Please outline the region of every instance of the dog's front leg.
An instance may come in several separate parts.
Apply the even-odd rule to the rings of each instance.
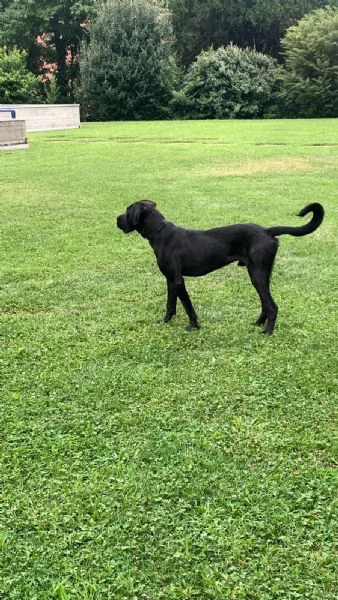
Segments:
[[[185,285],[183,276],[180,283],[175,283],[175,289],[177,294],[188,316],[189,320],[189,324],[188,329],[198,329],[199,327],[198,318],[187,291]]]
[[[176,316],[177,297],[177,293],[175,287],[176,286],[167,279],[167,300],[166,313],[164,318],[164,322],[166,323],[170,321],[175,314]]]

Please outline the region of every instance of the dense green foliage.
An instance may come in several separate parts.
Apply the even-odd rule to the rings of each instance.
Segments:
[[[145,0],[136,0],[132,2],[123,0],[112,0],[103,6],[90,28],[90,42],[84,45],[81,55],[81,69],[84,98],[90,119],[107,120],[159,118],[168,116],[168,103],[171,97],[176,73],[176,68],[172,53],[172,45],[173,41],[171,25],[166,13],[162,13],[154,4]]]
[[[15,47],[11,50],[5,47],[0,48],[0,103],[9,103],[32,102],[36,101],[36,94],[38,86],[38,81],[37,77],[27,70],[26,63],[26,55],[25,51],[21,51]]]
[[[11,1],[12,0],[0,0],[0,12],[4,11],[9,5]]]
[[[184,116],[192,118],[249,118],[262,117],[265,109],[269,105],[277,75],[277,62],[272,58],[248,49],[241,49],[230,44],[227,48],[211,49],[201,53],[193,64],[188,69],[182,90],[176,97],[176,102]]]
[[[36,74],[40,72],[43,61],[51,62],[56,61],[58,68],[56,74],[59,101],[72,101],[74,97],[74,86],[79,73],[77,57],[79,49],[79,44],[85,33],[84,25],[91,13],[95,0],[74,1],[70,0],[32,0],[28,3],[21,0],[10,0],[7,7],[0,15],[0,44],[16,45],[27,50],[28,64],[29,69]],[[47,46],[37,44],[37,36],[47,35]]]
[[[186,65],[190,64],[203,49],[207,49],[212,45],[216,47],[225,46],[232,42],[243,48],[248,47],[270,55],[278,57],[280,50],[280,40],[287,28],[313,9],[329,4],[337,6],[338,0],[213,0],[170,0],[169,5],[173,12],[173,21],[177,44],[178,54]]]
[[[229,115],[262,116],[270,101],[269,116],[337,116],[337,71],[338,67],[335,12],[338,8],[338,0],[79,0],[75,2],[71,0],[0,0],[0,46],[25,48],[28,69],[40,78],[40,100],[47,102],[82,102],[83,115],[90,119],[152,119],[175,117],[182,115],[194,117]],[[211,58],[213,52],[232,45],[240,48],[244,54],[250,49],[267,57],[273,57],[285,67],[275,89],[275,98],[272,103],[275,75],[271,66],[271,82],[253,83],[253,60],[241,60],[236,74],[234,65],[226,103],[227,87],[216,83],[220,78],[212,67],[213,76],[201,75],[205,89],[193,78]],[[257,97],[258,88],[267,93],[263,103]],[[318,17],[307,17],[316,8]],[[220,98],[216,98],[218,85],[222,91]],[[251,103],[252,109],[243,109]],[[79,53],[81,48],[81,72]],[[250,94],[254,98],[247,103]],[[238,81],[241,76],[243,85]]]
[[[283,73],[280,97],[281,101],[281,112],[287,116],[310,117],[324,116],[329,117],[338,117],[338,8],[328,7],[314,11],[307,15],[295,26],[290,28],[282,42],[285,53],[285,67]]]
[[[0,199],[0,598],[6,600],[334,600],[337,595],[337,360],[336,327],[337,319],[338,128],[336,120],[131,122],[86,124],[79,130],[29,134],[29,150],[0,153],[1,192]],[[166,287],[148,242],[136,234],[124,235],[116,228],[115,219],[134,199],[152,197],[167,218],[183,226],[202,228],[249,221],[267,225],[304,223],[295,213],[312,200],[323,202],[327,213],[320,229],[305,238],[282,237],[272,280],[272,292],[280,308],[277,330],[272,337],[261,336],[252,324],[259,314],[259,300],[245,269],[232,265],[201,278],[187,278],[187,286],[200,317],[201,330],[187,333],[183,307],[169,326],[157,323],[165,310]]]

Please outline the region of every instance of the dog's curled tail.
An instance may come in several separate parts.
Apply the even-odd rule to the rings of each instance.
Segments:
[[[302,226],[298,227],[282,226],[278,226],[266,228],[267,233],[274,237],[279,235],[288,234],[294,236],[302,236],[307,235],[315,231],[319,227],[323,220],[325,214],[324,209],[322,205],[318,203],[311,203],[303,208],[298,214],[298,216],[303,217],[307,214],[311,212],[313,213],[312,219],[306,224]]]

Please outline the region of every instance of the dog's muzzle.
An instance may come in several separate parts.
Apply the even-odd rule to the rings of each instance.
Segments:
[[[129,233],[131,230],[127,223],[127,219],[125,214],[124,214],[117,216],[117,222],[116,220],[117,227],[125,233]]]

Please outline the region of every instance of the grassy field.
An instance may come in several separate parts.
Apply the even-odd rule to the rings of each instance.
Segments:
[[[0,374],[1,378],[0,561],[0,598],[6,600],[207,600],[337,599],[337,390],[338,122],[331,120],[297,121],[120,123],[86,124],[80,130],[29,134],[29,150],[0,153]],[[116,215],[139,198],[153,198],[168,219],[184,226],[200,228],[251,221],[266,225],[304,223],[295,215],[307,202],[320,201],[327,211],[323,226],[313,234],[299,239],[282,236],[271,288],[281,311],[274,336],[261,336],[252,324],[259,314],[259,302],[245,270],[233,265],[200,279],[187,280],[187,286],[200,318],[201,330],[186,332],[187,319],[181,307],[170,325],[157,324],[165,309],[165,284],[148,243],[136,234],[125,236],[116,227]]]

